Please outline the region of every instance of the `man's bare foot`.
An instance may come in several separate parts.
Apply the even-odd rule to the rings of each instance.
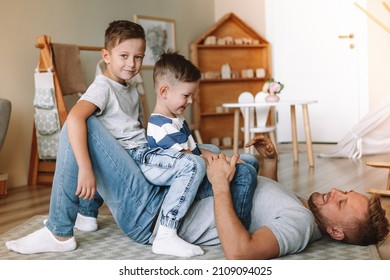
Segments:
[[[245,147],[249,147],[253,145],[255,147],[261,158],[266,159],[273,159],[277,158],[277,153],[275,148],[273,144],[270,139],[262,135],[258,135],[260,136],[256,136],[249,141],[245,146]]]

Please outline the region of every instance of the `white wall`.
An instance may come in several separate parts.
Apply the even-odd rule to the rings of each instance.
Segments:
[[[369,97],[370,109],[379,102],[384,95],[390,95],[390,80],[389,76],[390,70],[390,33],[384,29],[373,20],[367,17],[368,23],[368,37],[369,41],[368,48],[368,52],[369,60],[368,58],[369,91],[370,95]],[[390,13],[385,8],[380,0],[375,0],[373,1],[368,1],[367,10],[390,29]]]
[[[241,1],[233,0],[214,0],[215,4],[215,21],[217,21],[226,14],[233,12],[262,36],[266,35],[265,34],[265,0],[239,0]]]

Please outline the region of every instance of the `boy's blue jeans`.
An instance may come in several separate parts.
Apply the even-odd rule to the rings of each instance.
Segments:
[[[164,199],[161,209],[161,225],[171,228],[178,228],[181,220],[185,215],[194,200],[198,190],[206,174],[206,165],[204,159],[199,156],[192,155],[180,152],[158,148],[150,150],[146,148],[136,148],[127,151],[139,166],[145,178],[156,187],[165,186],[170,188]]]
[[[81,200],[75,194],[77,188],[78,166],[68,139],[66,125],[62,129],[51,196],[49,216],[46,226],[54,235],[65,237],[73,237],[73,228],[78,212],[84,215],[97,217],[98,209],[104,201],[108,207],[121,230],[130,238],[140,243],[148,244],[155,218],[158,214],[168,189],[163,187],[156,187],[150,184],[141,173],[139,168],[135,162],[116,140],[93,115],[87,121],[87,132],[89,152],[98,187],[98,193],[93,200]],[[234,206],[238,214],[249,213],[249,222],[251,210],[253,193],[256,186],[257,173],[254,167],[248,164],[239,164],[234,178],[231,184]],[[197,199],[212,195],[212,190],[210,184],[206,179],[199,189]]]

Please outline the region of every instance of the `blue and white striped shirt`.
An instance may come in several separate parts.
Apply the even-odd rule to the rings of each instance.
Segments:
[[[150,148],[160,147],[164,149],[173,149],[178,151],[185,150],[190,150],[194,154],[199,155],[201,154],[200,150],[197,145],[192,136],[187,122],[181,115],[176,118],[171,118],[158,114],[151,114],[148,125],[147,130],[147,138],[148,144]]]

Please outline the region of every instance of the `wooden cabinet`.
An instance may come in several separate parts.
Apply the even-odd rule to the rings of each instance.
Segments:
[[[269,43],[233,13],[229,13],[222,18],[194,42],[191,45],[191,59],[194,64],[198,66],[202,74],[199,93],[196,97],[193,106],[193,121],[196,128],[200,131],[203,142],[208,143],[214,142],[219,140],[221,148],[230,148],[229,137],[232,139],[233,135],[233,111],[227,111],[222,108],[222,103],[233,102],[237,102],[239,94],[244,91],[249,91],[255,94],[261,90],[266,80],[271,77],[270,47]],[[224,64],[228,64],[230,68],[230,78],[222,78],[221,69]]]

